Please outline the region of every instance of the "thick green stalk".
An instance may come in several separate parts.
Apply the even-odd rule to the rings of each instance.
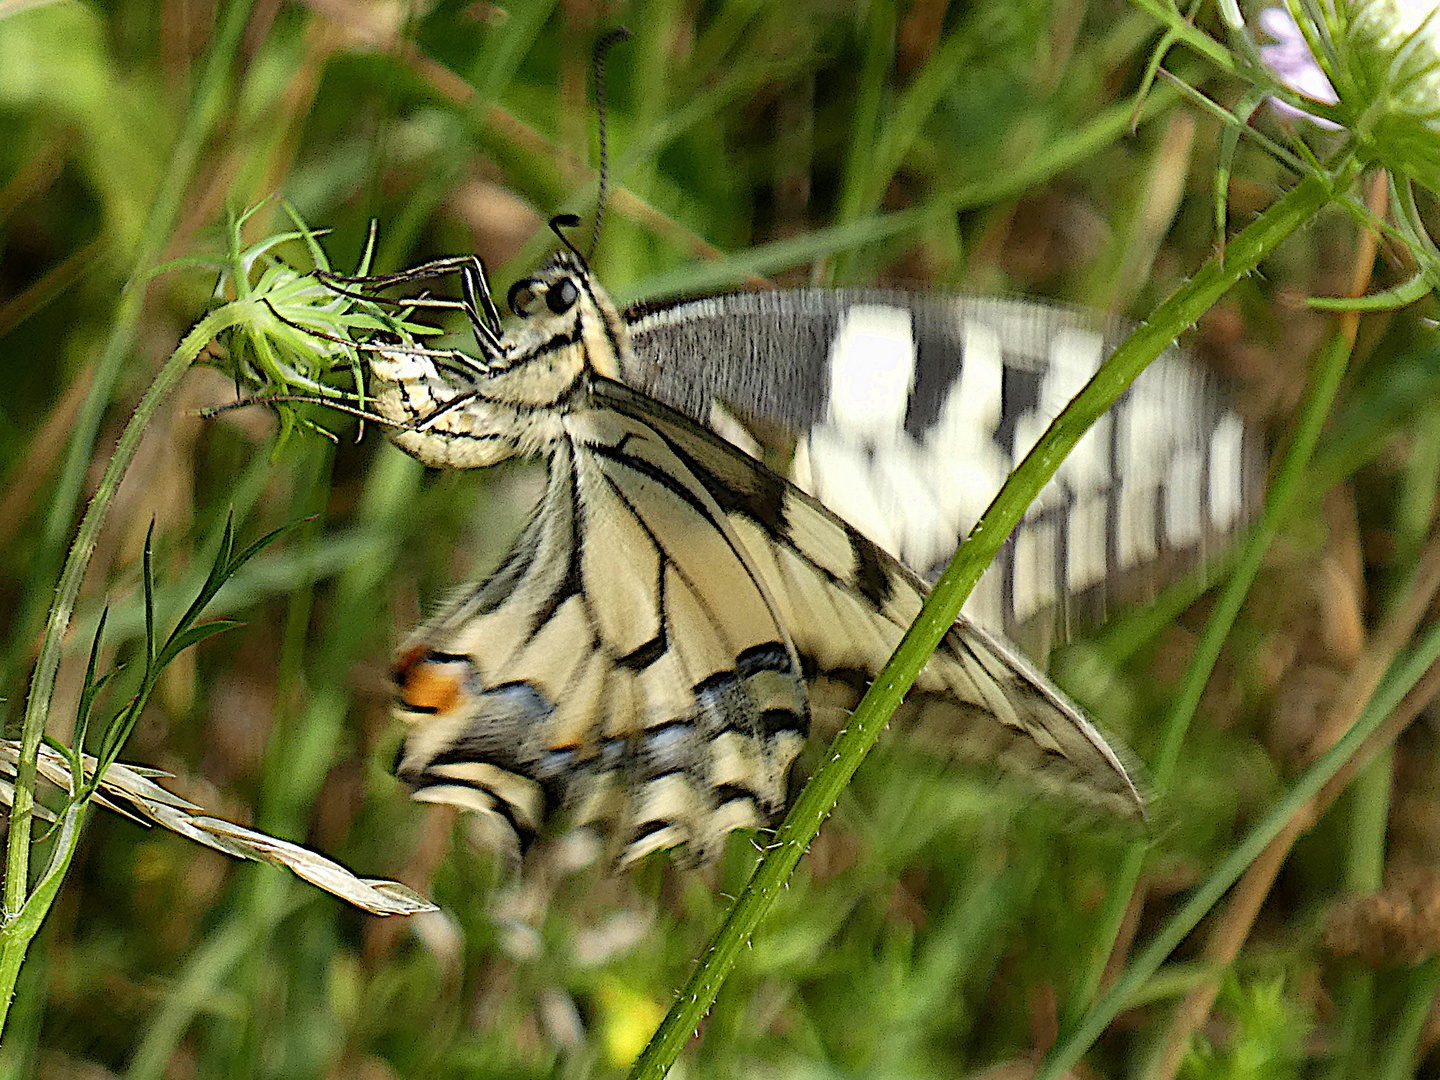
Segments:
[[[954,622],[963,603],[1025,511],[1071,449],[1153,358],[1187,329],[1235,283],[1330,200],[1333,185],[1313,176],[1304,180],[1233,239],[1222,258],[1212,259],[1126,340],[1052,424],[1004,486],[945,571],[915,621],[792,808],[678,998],[631,1071],[633,1080],[661,1080],[697,1027],[739,955],[848,782],[935,648]]]
[[[65,638],[77,596],[113,498],[158,408],[215,335],[250,316],[246,306],[236,303],[217,309],[194,327],[163,366],[127,424],[77,530],[57,586],[32,680],[24,720],[5,864],[4,919],[0,927],[0,1032],[9,1006],[21,960],[54,894],[27,896],[37,753],[46,726]],[[41,904],[38,914],[30,905]]]

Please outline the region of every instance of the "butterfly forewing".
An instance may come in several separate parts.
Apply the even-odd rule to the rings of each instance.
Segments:
[[[733,413],[743,419],[778,422],[799,437],[792,470],[798,483],[875,542],[927,577],[933,577],[1042,431],[1123,337],[1123,328],[1070,310],[1023,301],[946,298],[874,290],[799,290],[728,295],[634,309],[627,381],[703,423]],[[1263,484],[1263,453],[1217,383],[1173,348],[1152,364],[1063,464],[964,610],[991,631],[1012,637],[1046,619],[1065,635],[1077,614],[1105,612],[1106,592],[1165,563],[1170,576],[1249,520]]]
[[[959,322],[937,302],[900,312],[892,294],[796,293],[699,301],[623,321],[577,256],[562,252],[524,284],[523,324],[483,334],[481,360],[399,344],[372,346],[373,395],[398,444],[433,467],[470,467],[521,455],[546,459],[548,483],[532,517],[494,575],[461,593],[414,633],[399,653],[397,714],[410,725],[397,771],[418,798],[477,810],[504,841],[523,847],[555,813],[606,829],[622,865],[655,850],[683,845],[692,859],[712,858],[730,829],[767,823],[782,808],[788,771],[809,729],[812,690],[844,710],[883,665],[924,601],[925,584],[858,527],[696,422],[721,402],[745,415],[783,419],[804,436],[800,454],[818,491],[846,459],[826,450],[827,431],[853,459],[856,445],[876,450],[899,429],[931,455],[982,445],[983,466],[957,458],[910,501],[956,535],[948,486],[959,472],[997,468],[1006,415],[1006,370],[975,358],[986,325]],[[963,620],[949,632],[906,703],[917,730],[937,732],[948,749],[1016,763],[1035,776],[1136,816],[1142,805],[1124,765],[1085,717],[1007,644]],[[904,553],[915,540],[884,517],[894,493],[863,494],[877,467],[873,452],[840,488],[889,545]],[[982,422],[983,439],[942,430],[957,418]],[[952,384],[941,391],[943,351]]]

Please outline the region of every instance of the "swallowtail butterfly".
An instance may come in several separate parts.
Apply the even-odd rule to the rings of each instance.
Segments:
[[[618,312],[570,244],[509,293],[514,322],[504,328],[477,259],[446,260],[395,276],[343,280],[366,293],[459,271],[465,301],[421,300],[466,311],[480,355],[429,350],[407,341],[370,345],[371,396],[395,443],[430,467],[469,468],[532,455],[548,462],[546,486],[532,517],[493,575],[455,596],[400,647],[396,712],[408,727],[396,770],[416,798],[478,812],[503,844],[523,850],[557,809],[573,824],[603,826],[620,866],[678,845],[692,861],[714,858],[730,830],[767,824],[785,803],[787,774],[811,727],[812,696],[823,684],[843,709],[883,664],[920,608],[927,586],[901,560],[924,569],[945,559],[1030,443],[1107,354],[1107,338],[1072,313],[1019,302],[944,299],[896,292],[802,290],[728,295]],[[923,723],[938,722],[982,753],[1132,817],[1143,804],[1127,768],[1086,717],[1000,636],[1005,629],[1138,563],[1236,527],[1251,499],[1258,457],[1240,422],[1208,380],[1174,353],[1161,357],[1065,465],[974,602],[979,622],[961,618],[921,675],[905,706]],[[797,434],[797,486],[712,429],[745,437],[735,418],[781,421]]]

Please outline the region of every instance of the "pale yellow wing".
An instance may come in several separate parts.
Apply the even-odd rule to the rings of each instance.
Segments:
[[[643,418],[597,407],[575,410],[565,417],[568,436],[551,457],[547,489],[528,526],[494,575],[461,595],[411,636],[398,662],[400,713],[411,725],[398,772],[422,800],[451,802],[480,812],[524,846],[553,810],[564,809],[573,824],[604,824],[622,865],[659,849],[684,845],[695,860],[715,857],[729,830],[767,823],[784,804],[787,772],[808,731],[808,705],[791,641],[729,519],[708,492]]]

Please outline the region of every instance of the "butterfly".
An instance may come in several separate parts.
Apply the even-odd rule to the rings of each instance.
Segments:
[[[513,321],[503,324],[478,258],[443,260],[397,275],[332,281],[366,294],[459,271],[465,299],[406,301],[465,312],[479,355],[391,340],[368,345],[371,401],[396,445],[432,468],[480,468],[514,457],[544,459],[547,479],[534,513],[492,575],[452,597],[399,647],[395,712],[407,731],[395,770],[415,799],[475,811],[500,847],[521,854],[554,816],[604,832],[619,867],[672,847],[692,863],[714,860],[731,830],[767,825],[785,805],[789,774],[824,694],[828,710],[852,706],[919,611],[928,586],[902,559],[925,568],[947,555],[1028,444],[1103,358],[1106,339],[1074,316],[1021,303],[958,300],[858,289],[733,294],[618,311],[556,222],[564,247],[507,295]],[[1234,528],[1252,495],[1255,446],[1210,382],[1173,355],[1134,387],[1033,511],[980,606],[988,626],[961,617],[920,675],[905,708],[986,756],[1131,818],[1144,813],[1132,772],[1084,714],[994,630],[1111,578],[1121,568]],[[777,420],[800,434],[793,473],[810,491],[761,463],[743,421]]]

